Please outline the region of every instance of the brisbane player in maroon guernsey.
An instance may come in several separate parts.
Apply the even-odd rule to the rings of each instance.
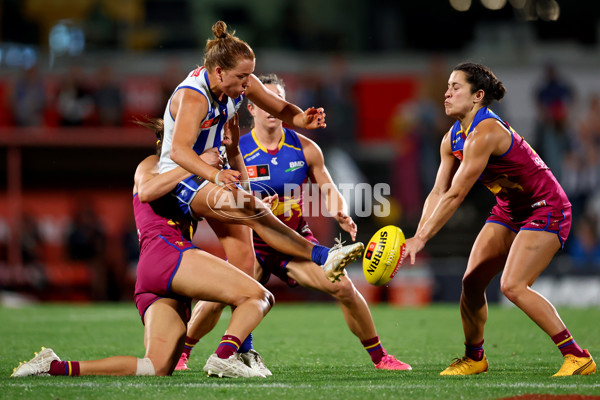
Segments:
[[[502,271],[501,290],[506,297],[529,316],[556,344],[564,357],[563,366],[554,376],[585,375],[596,372],[596,365],[588,351],[580,348],[550,302],[530,287],[547,267],[554,255],[564,244],[571,226],[571,205],[559,183],[546,165],[525,140],[488,108],[492,101],[502,99],[506,90],[490,69],[480,64],[464,63],[454,68],[450,76],[444,102],[446,115],[458,119],[444,137],[441,144],[441,161],[434,186],[426,200],[416,234],[405,242],[407,255],[414,264],[415,256],[452,216],[478,179],[495,195],[497,202],[474,243],[462,282],[460,308],[466,347],[465,356],[451,364],[441,375],[468,375],[488,371],[488,361],[483,349],[484,329],[488,314],[485,291],[492,278]]]

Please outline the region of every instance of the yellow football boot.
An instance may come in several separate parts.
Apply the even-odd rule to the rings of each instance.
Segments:
[[[556,377],[561,376],[584,375],[590,375],[596,372],[597,367],[595,362],[589,353],[587,349],[583,351],[587,354],[587,357],[577,357],[573,355],[568,354],[564,356],[564,362],[562,366],[558,372],[552,376]]]
[[[465,375],[469,375],[478,374],[483,372],[487,372],[489,364],[484,353],[482,360],[476,361],[468,357],[464,356],[460,359],[456,359],[450,366],[440,373],[440,375],[445,376],[456,375],[454,376]]]

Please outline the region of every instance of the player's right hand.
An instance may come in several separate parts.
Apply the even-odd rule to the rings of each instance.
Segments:
[[[199,156],[203,161],[213,167],[218,169],[222,169],[224,164],[223,159],[217,147],[213,147],[206,150]]]

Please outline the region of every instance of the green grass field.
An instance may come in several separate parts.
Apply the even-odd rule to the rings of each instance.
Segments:
[[[490,307],[485,346],[490,363],[490,372],[470,377],[439,377],[439,373],[453,358],[463,353],[461,325],[457,305],[437,305],[421,309],[374,306],[372,311],[382,341],[387,351],[414,366],[411,372],[376,371],[358,340],[348,331],[338,306],[317,303],[298,305],[277,304],[255,332],[255,348],[260,351],[275,375],[267,379],[219,379],[206,377],[201,371],[207,357],[213,352],[230,316],[225,313],[217,329],[196,346],[189,364],[192,370],[175,373],[172,377],[42,377],[15,379],[8,376],[19,361],[30,358],[41,346],[52,347],[63,360],[85,360],[117,355],[143,356],[143,328],[133,304],[71,305],[58,304],[29,306],[17,309],[0,308],[0,398],[5,399],[91,399],[181,399],[185,398],[224,399],[492,399],[534,393],[600,395],[600,375],[551,378],[563,361],[553,343],[517,308]],[[563,319],[580,344],[600,359],[600,309],[559,309]]]

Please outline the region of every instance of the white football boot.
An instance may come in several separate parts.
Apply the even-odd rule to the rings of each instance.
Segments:
[[[239,353],[242,360],[247,366],[265,376],[265,377],[272,376],[272,372],[267,368],[263,358],[256,350],[252,349],[245,353]]]
[[[220,378],[226,377],[235,378],[242,377],[246,378],[255,377],[260,377],[265,378],[265,375],[247,366],[241,359],[238,353],[234,353],[228,359],[222,359],[218,357],[216,353],[213,353],[207,361],[203,369],[207,374],[209,376],[216,376]]]
[[[21,363],[14,370],[10,377],[42,376],[49,376],[50,365],[54,361],[60,361],[60,358],[56,355],[52,349],[43,347],[39,353],[36,352],[34,357],[29,361]]]
[[[326,262],[322,267],[326,277],[332,282],[339,281],[344,274],[345,267],[361,255],[364,249],[363,243],[357,242],[349,245],[343,246],[343,242],[336,238],[335,240],[336,244],[330,249]]]

